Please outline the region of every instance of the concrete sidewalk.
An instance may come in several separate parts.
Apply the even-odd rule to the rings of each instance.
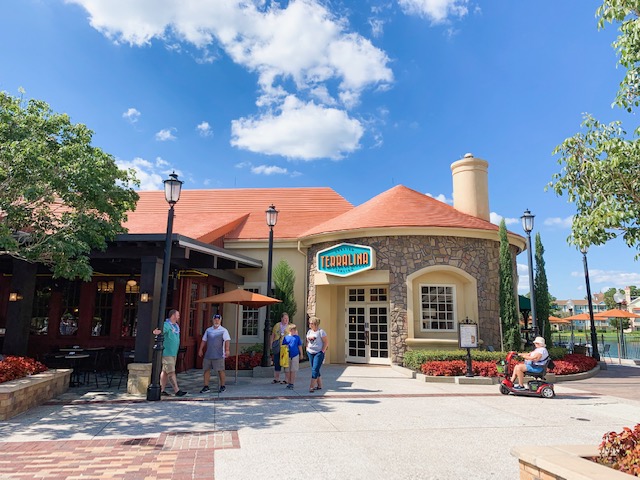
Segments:
[[[418,382],[389,367],[323,365],[324,390],[308,393],[310,370],[302,369],[293,392],[272,383],[270,378],[239,377],[236,385],[231,377],[226,393],[200,394],[201,371],[192,371],[178,376],[181,388],[190,392],[185,398],[167,397],[159,402],[150,402],[118,392],[100,393],[75,388],[53,401],[0,424],[0,479],[71,478],[98,479],[166,479],[203,478],[219,480],[292,477],[334,479],[462,479],[517,479],[518,461],[508,453],[515,445],[599,444],[603,433],[638,423],[639,401],[599,393],[596,380],[556,384],[556,399],[548,399],[500,395],[497,385],[465,385]],[[618,366],[618,381],[638,390],[640,368]],[[612,374],[611,367],[595,378]]]

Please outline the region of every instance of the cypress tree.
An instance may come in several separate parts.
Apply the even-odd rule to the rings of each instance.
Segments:
[[[537,233],[535,239],[535,260],[536,270],[534,279],[535,297],[535,304],[537,316],[537,321],[540,333],[545,339],[547,346],[552,345],[551,330],[549,319],[550,311],[550,297],[545,267],[545,262],[543,257],[544,253],[544,248],[541,241],[541,235]]]
[[[521,340],[518,311],[516,301],[516,293],[513,280],[514,264],[508,241],[506,225],[504,219],[500,223],[499,233],[500,243],[500,257],[499,266],[500,288],[499,293],[500,313],[502,325],[504,348],[509,351],[512,350],[519,351],[521,347]]]
[[[295,299],[294,289],[295,281],[295,273],[285,260],[281,260],[275,267],[273,271],[274,293],[274,297],[282,301],[282,303],[273,304],[270,309],[272,319],[271,322],[272,325],[280,321],[282,312],[287,312],[292,323],[295,323],[294,318],[297,312],[297,305]],[[303,324],[300,328],[304,330],[305,326]]]

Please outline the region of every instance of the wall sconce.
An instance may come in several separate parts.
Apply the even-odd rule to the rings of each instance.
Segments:
[[[14,302],[22,300],[23,298],[21,294],[17,292],[10,292],[9,295],[9,300],[10,302]]]
[[[140,302],[145,303],[149,302],[151,299],[152,298],[150,294],[148,293],[141,293],[140,296]]]

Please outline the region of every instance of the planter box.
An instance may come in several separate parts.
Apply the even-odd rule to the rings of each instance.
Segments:
[[[0,420],[6,420],[15,416],[33,407],[41,404],[62,393],[66,392],[69,386],[70,377],[72,369],[52,369],[45,372],[18,379],[0,384]]]
[[[598,450],[596,446],[572,445],[564,446],[525,446],[512,448],[511,455],[519,458],[520,471],[519,475],[520,480],[532,480],[536,479],[555,480],[630,480],[636,477],[596,463],[588,459],[598,456]]]

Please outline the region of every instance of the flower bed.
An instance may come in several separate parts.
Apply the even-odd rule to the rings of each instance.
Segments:
[[[256,367],[260,365],[262,360],[261,355],[253,354],[242,353],[238,355],[238,370],[251,370]],[[237,356],[233,355],[225,359],[225,370],[235,370],[236,366],[236,357]]]
[[[0,363],[0,384],[6,382],[31,375],[46,371],[47,367],[43,364],[29,357],[7,356]]]
[[[637,424],[633,429],[625,427],[621,433],[609,432],[605,434],[599,448],[600,454],[596,462],[628,474],[640,477],[640,424]]]
[[[466,374],[466,361],[458,359],[440,359],[441,355],[437,352],[430,352],[426,355],[429,360],[420,365],[419,370],[422,373],[429,376],[461,376]],[[587,372],[595,368],[599,364],[594,358],[578,354],[568,354],[556,359],[553,355],[555,366],[548,371],[557,375],[564,375]],[[496,361],[490,359],[496,358],[497,359],[504,358],[504,354],[497,352],[477,352],[487,354],[472,360],[472,368],[474,376],[491,377],[498,377],[498,372]],[[453,353],[443,354],[442,358],[449,356],[458,355],[454,351]]]

